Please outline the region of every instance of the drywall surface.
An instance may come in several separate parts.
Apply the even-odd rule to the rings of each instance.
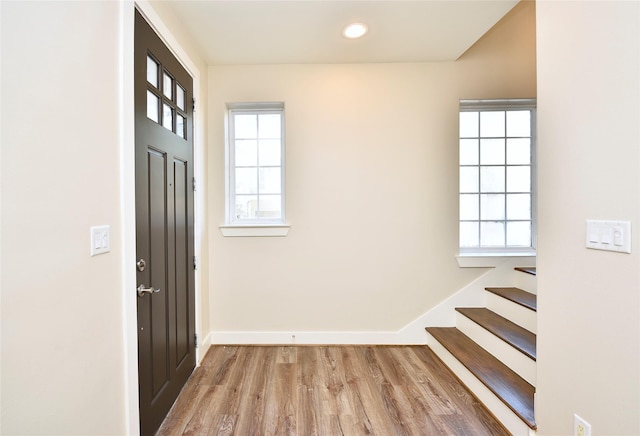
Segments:
[[[538,316],[538,349],[537,420],[540,435],[571,435],[575,412],[591,424],[594,435],[640,435],[640,275],[640,37],[640,2],[545,2],[537,4],[539,176]],[[585,249],[586,219],[624,220],[632,222],[632,255]]]

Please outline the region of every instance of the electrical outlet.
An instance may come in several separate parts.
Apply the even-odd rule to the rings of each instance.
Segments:
[[[574,433],[573,431],[574,436],[591,436],[591,425],[582,418],[576,414],[574,414]]]

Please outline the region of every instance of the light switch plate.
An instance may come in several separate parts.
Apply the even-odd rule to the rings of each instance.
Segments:
[[[591,220],[586,220],[586,248],[625,253],[631,253],[631,222],[627,221]]]
[[[100,254],[105,253],[110,251],[110,226],[107,225],[103,226],[92,226],[90,229],[90,238],[91,244],[90,251],[90,255],[93,256]]]

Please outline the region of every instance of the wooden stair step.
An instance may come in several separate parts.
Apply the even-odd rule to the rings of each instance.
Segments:
[[[535,276],[537,275],[536,271],[536,267],[515,267],[514,269],[518,271],[530,274]]]
[[[461,332],[456,327],[427,327],[426,331],[430,334],[462,364],[507,406],[531,428],[535,430],[536,426],[534,418],[534,398],[535,388],[481,347]]]
[[[482,327],[532,359],[536,361],[536,335],[503,317],[488,309],[484,308],[456,308],[456,310]]]
[[[485,288],[488,292],[493,293],[509,300],[515,303],[532,310],[537,312],[537,298],[535,294],[532,294],[521,289],[513,287],[489,287]]]

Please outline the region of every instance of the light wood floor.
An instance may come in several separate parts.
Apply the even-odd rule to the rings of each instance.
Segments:
[[[201,367],[197,368],[180,395],[160,429],[157,435],[236,435],[240,436],[269,435],[441,435],[504,435],[509,434],[468,392],[427,346],[213,346],[207,353]]]

